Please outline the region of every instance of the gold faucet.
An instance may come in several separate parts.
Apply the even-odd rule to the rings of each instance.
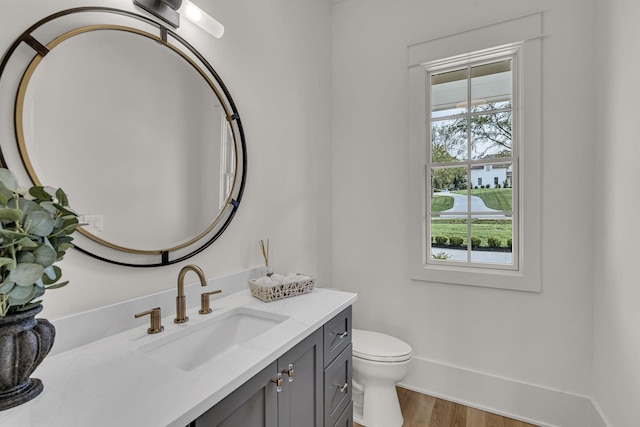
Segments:
[[[201,307],[198,313],[204,315],[212,313],[212,309],[210,307],[210,301],[209,297],[212,295],[218,294],[222,292],[222,290],[214,290],[214,291],[202,293],[201,296]]]
[[[176,310],[176,318],[174,319],[174,323],[186,323],[189,319],[186,315],[186,299],[184,293],[184,277],[189,270],[194,271],[198,276],[202,287],[207,285],[204,273],[200,267],[191,264],[186,266],[181,269],[178,276],[177,285]]]
[[[150,315],[150,328],[146,329],[148,334],[154,334],[162,332],[164,328],[161,324],[161,307],[156,307],[152,309],[144,312],[135,314],[134,317],[137,318],[147,315]]]

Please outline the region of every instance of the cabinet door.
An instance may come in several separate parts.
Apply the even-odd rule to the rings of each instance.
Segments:
[[[278,372],[282,372],[283,380],[283,386],[278,398],[279,427],[321,427],[323,423],[323,367],[322,363],[323,357],[322,345],[323,341],[321,328],[278,359]]]
[[[349,405],[342,414],[336,423],[334,427],[353,427],[353,403],[351,402],[350,401]]]
[[[351,389],[352,379],[352,347],[350,343],[343,351],[324,371],[324,400],[325,410],[324,421],[325,427],[333,427],[340,418],[342,414],[351,402],[352,393]]]
[[[277,402],[277,387],[271,380],[277,373],[277,363],[274,362],[206,412],[194,422],[196,427],[278,427]]]

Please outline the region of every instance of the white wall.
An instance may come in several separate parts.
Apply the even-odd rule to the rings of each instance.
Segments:
[[[594,45],[595,1],[574,0],[529,2],[506,0],[428,2],[417,0],[351,0],[333,4],[333,243],[334,285],[360,294],[354,309],[354,327],[375,329],[398,336],[412,345],[419,365],[438,364],[545,389],[582,396],[591,395],[592,303],[591,249],[594,241],[592,206],[594,202],[590,171],[594,163]],[[544,11],[543,68],[543,156],[542,193],[543,289],[541,294],[413,281],[409,279],[408,252],[408,92],[407,45],[537,11]],[[406,384],[417,389],[442,393],[430,379],[416,375],[407,379]],[[518,397],[514,395],[511,403],[497,410],[516,411]],[[538,404],[538,414],[550,410]]]
[[[186,22],[180,30],[204,53],[228,85],[242,115],[249,151],[249,173],[244,201],[233,223],[216,244],[192,259],[212,278],[261,264],[256,240],[271,237],[272,261],[277,271],[303,271],[320,276],[319,283],[356,291],[355,325],[398,335],[412,345],[418,360],[443,372],[441,381],[456,389],[450,366],[467,376],[472,371],[483,379],[530,385],[532,396],[544,389],[576,396],[592,395],[613,427],[632,425],[638,418],[640,345],[636,338],[640,312],[634,304],[639,296],[633,269],[638,234],[633,215],[639,201],[628,195],[635,179],[633,154],[639,155],[633,124],[640,110],[631,93],[638,71],[638,6],[634,0],[601,1],[596,21],[595,0],[544,0],[536,3],[510,0],[453,0],[445,2],[365,0],[333,1],[334,5],[315,0],[199,0],[199,4],[226,25],[225,37],[217,41]],[[543,291],[538,294],[410,281],[408,269],[407,110],[407,44],[537,11],[544,11],[543,94]],[[72,251],[62,265],[69,287],[46,294],[45,316],[75,312],[174,287],[179,265],[153,269],[117,268]],[[0,52],[26,27],[58,9],[91,4],[85,0],[5,2],[0,22]],[[593,167],[609,171],[608,179],[587,184]],[[135,10],[129,0],[103,0],[96,4]],[[413,376],[409,385],[429,391],[429,378]],[[624,209],[603,212],[601,206],[619,206]],[[591,259],[596,263],[594,298]],[[492,409],[507,411],[518,405],[499,407],[500,401]],[[596,104],[596,80],[602,92]],[[610,73],[616,79],[595,78]],[[597,118],[599,138],[593,138]],[[599,37],[592,31],[598,21]]]
[[[599,26],[598,31],[599,76],[598,123],[597,170],[608,172],[595,178],[597,191],[594,263],[595,267],[594,398],[613,427],[637,425],[640,418],[640,334],[640,282],[638,278],[638,250],[637,243],[640,239],[640,229],[637,224],[640,205],[637,188],[637,160],[640,156],[637,119],[640,112],[640,105],[629,94],[635,94],[640,70],[640,30],[637,19],[640,14],[640,4],[634,0],[611,0],[598,3]]]
[[[185,20],[178,32],[186,36],[205,56],[218,72],[231,92],[242,118],[248,144],[248,178],[243,202],[233,222],[221,238],[205,251],[188,261],[201,265],[208,277],[215,277],[257,266],[262,262],[257,243],[259,239],[271,238],[271,259],[275,271],[295,271],[318,275],[320,285],[329,283],[331,269],[330,246],[330,181],[327,177],[330,166],[330,49],[330,8],[328,3],[314,0],[271,0],[265,3],[246,0],[200,0],[198,4],[225,24],[226,31],[222,40],[215,39]],[[64,275],[71,283],[66,287],[46,294],[44,315],[49,317],[83,310],[175,287],[178,271],[184,264],[152,269],[119,267],[101,262],[77,252],[68,254],[61,265]],[[4,51],[21,32],[39,19],[67,7],[99,5],[136,10],[130,0],[104,0],[97,2],[82,0],[60,0],[53,2],[25,0],[18,2],[3,1],[3,11],[0,17],[0,53]],[[55,135],[51,135],[51,144],[56,144]],[[196,276],[186,278],[196,282]]]

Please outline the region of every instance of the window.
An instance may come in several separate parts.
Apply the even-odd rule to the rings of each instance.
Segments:
[[[517,229],[517,208],[513,204],[512,188],[496,188],[498,178],[493,176],[492,171],[512,169],[518,141],[514,141],[512,130],[517,123],[513,110],[513,98],[517,99],[517,89],[512,78],[518,47],[485,52],[472,60],[453,61],[446,59],[424,64],[425,82],[429,87],[426,92],[427,113],[430,118],[430,131],[425,169],[429,174],[427,181],[427,192],[431,196],[425,198],[427,217],[426,237],[427,247],[427,264],[453,264],[466,266],[517,269],[517,244],[513,246],[514,228]],[[472,188],[464,177],[485,174],[477,177],[478,186]],[[494,179],[493,189],[489,184]],[[483,177],[487,183],[483,187]],[[452,189],[443,192],[439,189]]]
[[[541,14],[536,14],[409,46],[411,105],[410,115],[411,265],[412,278],[419,280],[535,291],[540,290],[540,106],[540,48]]]

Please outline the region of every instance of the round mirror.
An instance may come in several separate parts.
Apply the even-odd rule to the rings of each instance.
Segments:
[[[157,35],[137,26],[110,24],[74,26],[46,42],[37,40],[33,27],[22,35],[22,42],[33,49],[32,56],[19,83],[14,112],[17,153],[27,174],[36,185],[53,185],[64,189],[83,223],[79,249],[106,261],[133,266],[157,266],[181,261],[207,247],[225,230],[238,208],[244,185],[246,158],[244,138],[239,116],[225,86],[212,68],[193,47],[162,26],[138,15],[118,11],[119,15],[135,18],[158,28]],[[6,68],[4,58],[0,72]]]

